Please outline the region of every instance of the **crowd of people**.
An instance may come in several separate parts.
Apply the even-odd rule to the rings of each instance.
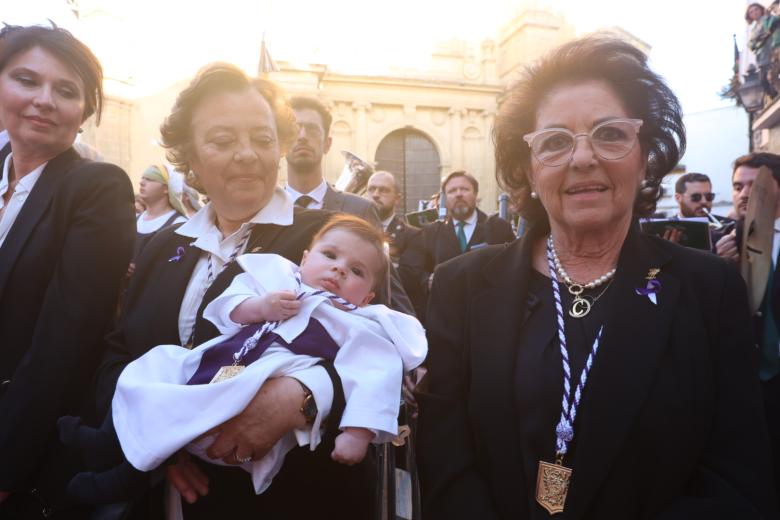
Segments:
[[[0,431],[0,519],[374,518],[379,483],[371,446],[396,438],[400,399],[416,410],[415,443],[423,517],[434,519],[479,519],[777,518],[780,462],[780,284],[774,276],[780,231],[773,233],[772,261],[760,310],[752,315],[740,269],[745,215],[760,167],[768,167],[780,191],[780,156],[759,152],[736,159],[733,172],[734,208],[732,217],[711,216],[713,191],[707,175],[689,172],[676,182],[677,219],[707,218],[713,230],[711,251],[699,251],[641,231],[640,220],[654,214],[664,178],[676,166],[687,145],[679,101],[641,51],[620,40],[593,36],[568,42],[534,64],[504,94],[493,131],[498,181],[525,223],[521,239],[507,220],[478,210],[479,182],[469,171],[447,172],[438,197],[447,217],[415,229],[396,212],[403,194],[392,171],[366,172],[365,196],[338,191],[326,181],[322,158],[331,146],[329,109],[315,97],[289,97],[276,85],[224,62],[205,65],[179,95],[159,131],[167,159],[144,170],[136,198],[126,172],[74,149],[80,125],[93,114],[99,120],[103,102],[101,65],[88,48],[61,27],[6,27],[0,35]],[[284,186],[277,181],[282,158],[289,174]]]

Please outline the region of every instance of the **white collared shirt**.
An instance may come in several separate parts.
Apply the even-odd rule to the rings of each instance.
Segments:
[[[778,257],[778,253],[780,250],[780,218],[776,218],[774,222],[774,231],[772,247],[772,264],[773,268]]]
[[[384,231],[387,232],[388,227],[389,225],[392,221],[396,214],[392,213],[391,214],[387,219],[386,219],[381,222]]]
[[[320,185],[308,193],[304,194],[297,191],[287,184],[285,185],[285,189],[292,198],[293,202],[297,200],[300,196],[306,195],[312,198],[312,200],[307,207],[309,209],[322,209],[325,195],[327,191],[328,186],[324,179]]]
[[[10,140],[7,130],[4,130],[0,131],[0,151]]]
[[[476,209],[472,212],[471,216],[464,221],[464,232],[466,239],[467,244],[470,242],[474,232],[478,218],[478,213]],[[455,232],[457,237],[457,223],[460,221],[453,217],[453,224],[455,227]]]
[[[181,345],[187,344],[192,334],[198,310],[208,287],[208,257],[210,252],[214,277],[219,273],[245,235],[251,224],[274,224],[284,226],[293,225],[293,216],[294,200],[284,189],[276,187],[270,201],[253,217],[247,223],[243,223],[237,231],[224,238],[216,225],[216,215],[210,203],[204,206],[185,223],[177,229],[175,233],[195,239],[190,245],[200,250],[200,256],[193,271],[181,304],[178,323]],[[320,366],[314,366],[310,368],[296,373],[295,377],[311,390],[318,408],[318,421],[330,413],[333,395],[333,386],[326,370]],[[245,244],[238,253],[243,253]]]
[[[140,234],[149,234],[158,231],[174,214],[178,214],[178,217],[173,220],[172,224],[182,223],[187,221],[187,218],[179,214],[173,208],[171,210],[155,218],[148,218],[148,213],[145,209],[137,219],[136,231]]]
[[[12,153],[7,156],[3,167],[2,178],[0,181],[0,210],[4,210],[0,219],[0,246],[1,248],[5,240],[27,199],[48,163],[48,162],[43,163],[19,180],[16,185],[14,192],[11,196],[6,207],[3,197],[8,191],[9,187],[9,172],[12,162]]]

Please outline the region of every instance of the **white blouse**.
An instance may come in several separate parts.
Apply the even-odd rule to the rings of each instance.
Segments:
[[[0,215],[0,249],[5,240],[27,199],[32,190],[40,177],[48,162],[42,164],[20,179],[17,183],[13,194],[8,201],[7,208],[3,197],[8,192],[9,186],[9,172],[12,162],[12,152],[6,159],[3,168],[2,179],[0,179],[0,211],[3,211]]]

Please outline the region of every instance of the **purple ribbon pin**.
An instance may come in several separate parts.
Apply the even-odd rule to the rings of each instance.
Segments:
[[[645,288],[635,288],[637,294],[643,296],[647,296],[651,302],[655,305],[657,305],[657,294],[661,288],[661,284],[659,280],[655,279],[649,279]]]
[[[178,263],[183,257],[185,253],[185,249],[183,247],[179,246],[176,250],[176,254],[167,260],[170,262]]]

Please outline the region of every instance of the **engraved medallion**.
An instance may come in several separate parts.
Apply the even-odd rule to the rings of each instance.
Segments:
[[[568,492],[572,470],[559,464],[555,464],[539,461],[536,490],[536,501],[552,515],[563,512],[566,498]]]
[[[212,379],[209,384],[216,383],[229,379],[239,374],[243,371],[245,367],[241,365],[222,366]]]
[[[574,299],[570,310],[569,315],[574,318],[581,318],[585,316],[590,312],[591,308],[591,304],[589,300],[578,295]]]

